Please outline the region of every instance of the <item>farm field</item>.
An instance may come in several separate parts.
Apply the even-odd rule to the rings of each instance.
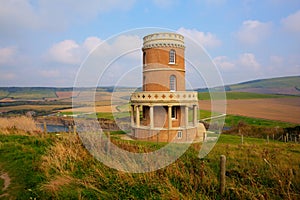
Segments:
[[[260,118],[280,121],[293,123],[300,124],[300,97],[295,97],[293,98],[277,98],[255,99],[235,99],[237,100],[231,99],[227,100],[227,114],[245,116],[256,118]],[[204,110],[210,110],[211,106],[210,100],[200,100],[199,103],[200,108]]]
[[[44,111],[49,111],[61,109],[66,107],[66,105],[15,105],[17,106],[12,106],[0,107],[0,112],[4,112],[3,113],[12,111],[25,110]]]
[[[107,113],[116,112],[118,111],[116,107],[118,106],[114,105],[101,105],[103,106],[87,107],[82,107],[71,109],[64,109],[59,111],[62,112],[75,112],[73,113],[80,112],[86,113],[91,112],[100,112]]]

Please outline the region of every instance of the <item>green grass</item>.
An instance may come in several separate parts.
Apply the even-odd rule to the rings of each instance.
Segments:
[[[0,179],[0,195],[4,193],[4,191],[2,191],[4,187],[4,180],[2,179]],[[1,172],[1,171],[0,170],[0,172]]]
[[[153,172],[132,174],[118,171],[104,165],[87,153],[80,141],[73,136],[62,135],[58,137],[49,135],[44,138],[34,136],[0,135],[0,165],[4,171],[8,172],[12,182],[7,192],[11,199],[132,199],[245,199],[254,199],[263,196],[268,199],[298,199],[300,195],[300,178],[299,174],[300,166],[300,144],[272,142],[266,144],[265,140],[245,137],[243,146],[240,142],[240,137],[229,135],[221,135],[218,142],[210,153],[206,157],[201,159],[197,157],[201,144],[194,144],[174,163],[164,168]],[[129,151],[138,152],[153,151],[161,148],[167,143],[159,143],[136,141],[123,141],[116,138],[115,144]],[[219,194],[218,174],[219,170],[219,162],[221,153],[227,156],[226,170],[226,191],[223,197]]]
[[[277,98],[290,97],[290,96],[271,94],[261,94],[257,93],[241,92],[235,92],[229,91],[231,92],[226,92],[226,96],[223,96],[223,94],[218,92],[214,92],[213,94],[215,99],[214,100],[222,99],[226,98],[227,100],[240,99],[252,99],[271,98]],[[198,99],[201,100],[210,100],[211,98],[210,93],[208,92],[199,92],[198,95]]]
[[[296,124],[272,120],[263,119],[247,117],[243,116],[229,115],[227,115],[225,119],[225,126],[232,126],[236,125],[240,122],[242,121],[243,122],[250,125],[268,127],[277,127],[275,126],[282,127],[292,127],[298,125]]]
[[[127,112],[117,112],[113,113],[107,112],[103,113],[105,112],[100,112],[96,113],[96,117],[95,114],[84,114],[85,117],[89,118],[93,118],[97,117],[99,120],[99,118],[110,119],[110,120],[122,118],[127,117],[128,117],[131,115]],[[60,114],[61,116],[65,115],[69,115],[69,116],[73,115],[77,115],[81,116],[83,114],[80,112],[61,112]]]
[[[51,140],[26,136],[10,135],[0,135],[0,165],[3,170],[10,173],[9,174],[12,180],[11,181],[11,185],[7,191],[13,196],[19,197],[21,199],[40,198],[38,194],[39,190],[38,184],[45,180],[45,176],[40,172],[39,167],[41,162],[40,157],[44,154],[47,147],[51,144]]]

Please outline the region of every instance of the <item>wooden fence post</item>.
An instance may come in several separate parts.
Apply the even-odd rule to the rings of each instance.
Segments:
[[[269,145],[269,135],[267,135],[267,142]]]
[[[73,126],[73,132],[75,136],[76,134],[76,125]]]
[[[243,145],[244,140],[243,135],[241,135],[241,142]]]
[[[43,126],[45,135],[46,133],[47,135],[47,125],[45,121],[44,120]]]
[[[225,155],[221,155],[220,158],[220,191],[221,195],[224,195],[225,191],[226,183],[226,157]]]

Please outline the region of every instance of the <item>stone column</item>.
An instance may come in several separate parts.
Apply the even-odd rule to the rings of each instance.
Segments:
[[[131,125],[133,128],[134,124],[134,107],[135,106],[131,105]]]
[[[140,115],[139,106],[134,107],[136,108],[136,127],[139,128],[140,126]]]
[[[197,118],[197,105],[193,105],[193,120],[194,126],[197,126],[198,123],[196,122],[198,121]]]
[[[148,107],[150,107],[150,114],[149,112],[150,116],[150,128],[154,128],[154,110],[152,109],[154,109],[152,105]]]
[[[185,126],[188,127],[188,116],[189,118],[188,113],[188,106],[185,106]]]
[[[169,129],[172,128],[172,106],[170,105],[168,105],[168,127]]]

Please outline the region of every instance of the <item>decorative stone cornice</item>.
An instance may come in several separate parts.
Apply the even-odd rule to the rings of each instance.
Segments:
[[[136,92],[131,95],[130,99],[131,103],[173,103],[171,102],[180,103],[185,103],[189,102],[190,103],[194,102],[198,103],[198,97],[197,92],[183,91],[178,91],[174,92],[168,91],[144,91],[142,92]]]
[[[143,49],[156,48],[161,48],[159,47],[166,48],[164,47],[177,48],[185,48],[184,43],[184,36],[181,35],[176,33],[156,33],[145,36],[143,39]]]

